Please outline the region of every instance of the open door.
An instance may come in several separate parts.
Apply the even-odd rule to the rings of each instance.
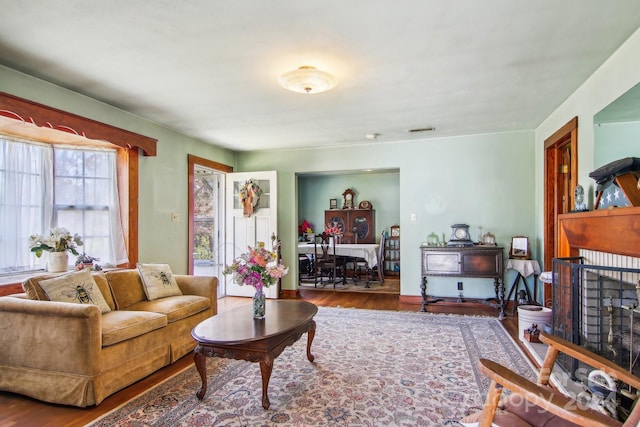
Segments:
[[[263,242],[267,248],[272,249],[272,236],[277,236],[277,171],[272,171],[229,173],[226,177],[226,259],[228,263],[247,251],[248,246],[254,247],[259,242]],[[222,276],[228,296],[253,296],[255,290],[250,286],[242,286],[234,283],[232,275]],[[240,202],[239,193],[250,179],[261,189],[261,194],[257,200],[253,199],[244,204]],[[279,293],[278,284],[264,289],[267,298],[278,298]]]

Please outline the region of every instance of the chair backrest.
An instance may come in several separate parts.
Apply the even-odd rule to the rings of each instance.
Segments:
[[[379,263],[380,263],[379,268],[384,268],[384,258],[385,250],[386,236],[384,231],[381,233],[379,251],[378,257]]]
[[[332,237],[325,233],[321,233],[316,235],[314,241],[314,251],[317,259],[330,259],[335,257],[335,241]]]

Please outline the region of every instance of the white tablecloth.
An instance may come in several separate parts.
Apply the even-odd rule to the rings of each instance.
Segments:
[[[538,261],[534,260],[526,260],[512,259],[508,259],[506,267],[507,270],[511,269],[519,272],[522,276],[526,278],[533,274],[540,275],[541,271]]]
[[[371,269],[378,264],[378,254],[379,244],[336,244],[336,255],[341,256],[345,256],[365,259]],[[314,254],[314,244],[305,243],[301,243],[297,245],[299,254]],[[319,252],[320,248],[318,248]]]

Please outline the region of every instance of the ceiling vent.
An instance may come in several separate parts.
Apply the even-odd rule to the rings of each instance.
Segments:
[[[409,133],[413,133],[426,132],[435,131],[435,127],[431,126],[432,127],[419,128],[409,129],[408,131]]]

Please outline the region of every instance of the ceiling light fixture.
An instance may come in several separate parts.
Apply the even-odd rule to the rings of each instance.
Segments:
[[[300,93],[312,94],[324,92],[329,90],[336,86],[337,82],[334,76],[324,71],[319,70],[311,66],[302,66],[297,69],[284,73],[278,80],[279,84],[286,89]]]

